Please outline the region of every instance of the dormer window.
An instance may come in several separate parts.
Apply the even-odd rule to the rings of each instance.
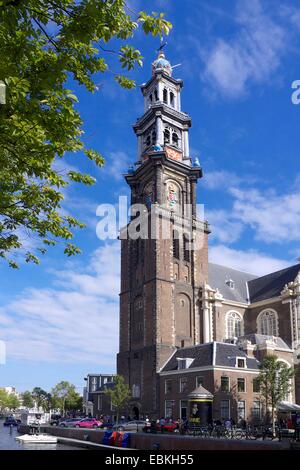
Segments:
[[[236,360],[236,367],[239,368],[246,368],[246,360],[245,358],[241,358],[237,357]]]
[[[178,364],[178,370],[181,370],[188,369],[194,360],[193,358],[177,358]]]
[[[225,282],[226,285],[232,289],[236,288],[235,287],[235,284],[233,280],[231,279],[227,279]]]

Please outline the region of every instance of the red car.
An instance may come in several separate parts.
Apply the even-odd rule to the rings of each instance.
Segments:
[[[83,419],[77,423],[75,427],[78,428],[98,428],[102,426],[102,421],[100,421],[94,418],[85,418]]]
[[[163,432],[174,432],[177,428],[178,430],[178,423],[170,420],[171,421],[166,421],[164,425],[163,426]],[[160,427],[162,426],[160,425],[159,425]]]
[[[147,422],[143,429],[143,431],[148,433],[165,432],[173,432],[178,431],[178,423],[171,420],[166,420],[163,426],[158,422],[153,421],[151,422]]]

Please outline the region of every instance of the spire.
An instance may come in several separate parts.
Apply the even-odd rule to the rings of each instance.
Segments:
[[[167,75],[172,76],[172,68],[170,63],[165,57],[165,55],[163,49],[166,46],[167,42],[163,43],[161,39],[161,44],[157,51],[158,51],[158,56],[156,60],[152,63],[152,74],[155,75],[157,71],[162,71],[166,73]]]

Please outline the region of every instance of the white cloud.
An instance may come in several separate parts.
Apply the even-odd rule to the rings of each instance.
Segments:
[[[249,190],[243,190],[235,188],[230,190],[235,199],[233,206],[233,214],[236,219],[249,226],[254,230],[256,239],[268,242],[275,242],[280,243],[288,241],[300,241],[300,191],[280,195],[271,190],[263,192],[255,189]]]
[[[209,257],[210,262],[216,263],[228,267],[260,276],[288,267],[291,263],[289,263],[285,260],[274,258],[268,255],[261,253],[256,250],[250,250],[246,251],[229,248],[223,245],[216,245],[211,247],[210,246]]]
[[[257,189],[253,187],[253,180],[249,178],[246,182],[233,173],[225,171],[217,171],[208,173],[205,187],[210,190],[219,190],[229,193],[233,199],[231,207],[226,210],[221,209],[207,210],[204,216],[212,226],[212,234],[211,238],[223,243],[232,243],[238,241],[245,230],[253,229],[254,234],[254,239],[269,243],[273,243],[300,242],[300,192],[299,175],[296,175],[294,180],[290,184],[290,190],[285,193],[279,193],[272,189]]]
[[[213,171],[206,173],[203,179],[203,186],[208,189],[213,190],[217,189],[220,190],[226,190],[230,187],[238,185],[242,182],[242,178],[241,178],[234,173],[224,170],[220,170],[218,171]]]
[[[121,151],[116,151],[114,152],[109,152],[106,156],[105,166],[101,168],[101,175],[105,176],[109,176],[113,178],[117,181],[123,181],[123,174],[127,172],[128,166],[132,164],[132,159],[125,152]]]
[[[233,218],[230,212],[223,210],[210,210],[205,212],[205,219],[207,219],[211,227],[212,232],[210,236],[211,241],[217,240],[222,243],[233,243],[239,240],[244,228],[243,224],[237,220]]]
[[[247,1],[237,1],[235,21],[239,31],[233,38],[226,40],[220,38],[213,47],[207,54],[205,58],[206,66],[204,74],[204,79],[210,84],[213,89],[218,89],[221,94],[231,97],[238,97],[246,93],[247,87],[250,82],[264,82],[268,80],[271,75],[280,65],[282,56],[286,47],[286,41],[288,30],[278,23],[273,20],[270,15],[264,12],[260,0]]]
[[[50,287],[41,289],[33,288],[26,289],[12,301],[0,309],[0,319],[1,339],[5,341],[7,346],[7,357],[26,361],[49,362],[83,362],[115,368],[115,356],[118,346],[119,302],[118,298],[119,286],[119,242],[114,242],[103,246],[94,252],[88,266],[76,269],[71,265],[69,269],[53,272],[54,282]]]

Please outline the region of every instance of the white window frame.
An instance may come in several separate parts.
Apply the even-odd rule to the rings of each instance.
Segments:
[[[170,382],[172,384],[173,381],[172,379],[165,379],[165,394],[171,393],[172,391],[172,385],[171,386],[171,391],[168,391],[167,388],[167,383]]]
[[[180,419],[184,419],[182,417],[182,403],[184,402],[186,403],[186,407],[183,407],[186,408],[187,411],[186,414],[187,419],[188,417],[188,400],[180,400]]]
[[[222,402],[227,402],[228,404],[228,417],[227,419],[229,419],[231,418],[231,400],[229,399],[224,399],[226,400],[221,400],[220,403],[220,418],[222,419],[226,419],[225,417],[222,416]]]
[[[237,377],[237,393],[246,393],[247,391],[247,385],[246,378],[242,377]],[[238,388],[238,380],[243,380],[244,382],[244,391],[239,391]]]
[[[240,335],[238,336],[243,336],[244,328],[243,316],[242,316],[240,312],[233,310],[229,310],[228,312],[227,310],[225,317],[225,321],[226,339],[232,339],[237,336],[235,336],[229,335],[228,321],[231,314],[234,314],[238,316],[240,320]]]
[[[259,380],[258,379],[258,375],[257,377],[254,377],[252,381],[252,393],[257,394],[261,393],[260,392],[260,386],[259,389],[258,391],[254,391],[254,387],[255,381]]]
[[[237,355],[236,360],[236,362],[235,367],[239,369],[247,368],[247,362],[245,357],[238,357]],[[243,360],[244,364],[244,366],[243,367],[239,367],[238,364],[238,360]]]
[[[258,419],[260,420],[261,418],[262,412],[261,414],[262,410],[261,401],[259,400],[253,400],[252,409],[252,414],[253,418]],[[258,403],[259,405],[259,407],[255,409],[259,411],[259,413],[257,417],[254,413],[254,403]]]
[[[222,375],[220,379],[220,391],[223,393],[230,393],[230,385],[231,381],[229,376],[223,375]],[[228,389],[227,391],[223,391],[222,388],[222,378],[227,378],[228,380]]]
[[[171,410],[172,410],[171,417],[175,418],[172,415],[174,411],[174,404],[175,406],[174,400],[165,400],[165,418],[169,418],[169,416],[167,416],[167,409],[168,407],[170,410],[170,407],[169,406],[167,407],[167,403],[171,403]]]
[[[187,389],[188,381],[187,377],[182,377],[181,379],[180,377],[179,385],[179,389],[180,393],[184,393]],[[185,390],[182,390],[182,384],[184,380],[185,384]]]
[[[269,336],[273,336],[277,337],[279,336],[279,332],[278,315],[277,311],[271,308],[267,308],[263,310],[258,314],[256,323],[257,329],[257,333]],[[261,323],[263,318],[268,311],[274,315],[275,323],[275,335],[273,332],[271,335],[270,331],[264,332],[263,331],[262,325]],[[269,325],[268,328],[269,330]]]
[[[238,417],[237,415],[238,421],[240,417],[239,408],[239,403],[244,403],[244,417],[243,415],[242,419],[246,420],[247,412],[246,414],[247,409],[246,400],[238,400],[237,405],[237,409]]]

